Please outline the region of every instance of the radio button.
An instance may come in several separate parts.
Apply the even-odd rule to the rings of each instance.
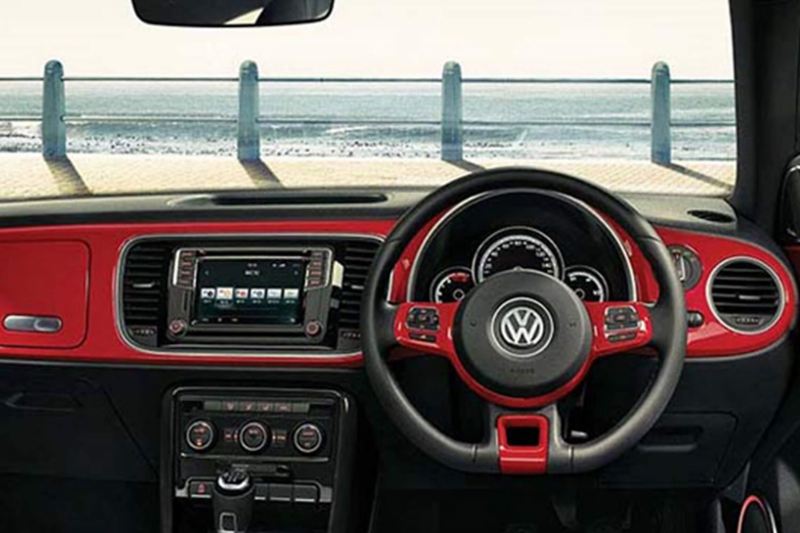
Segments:
[[[212,423],[203,420],[199,420],[190,424],[186,431],[186,441],[189,447],[194,450],[200,452],[207,450],[213,444],[215,433]]]
[[[169,324],[169,332],[176,336],[183,335],[187,331],[188,325],[185,320],[178,319],[174,319]]]
[[[296,402],[292,404],[292,413],[307,414],[310,410],[310,403],[306,402]]]
[[[239,411],[246,412],[255,412],[257,409],[257,402],[255,401],[245,400],[247,401],[242,401],[238,402],[237,406]]]
[[[259,412],[266,413],[270,413],[275,411],[275,404],[276,403],[272,402],[261,401],[257,403],[257,408]]]
[[[207,400],[203,402],[203,409],[207,411],[222,411],[222,402],[218,400]]]
[[[275,429],[272,433],[272,446],[276,448],[282,448],[286,446],[288,438],[288,431],[284,429]]]
[[[307,336],[312,337],[319,335],[322,331],[322,324],[317,321],[311,321],[306,324],[305,328],[305,332]]]
[[[259,452],[267,446],[269,439],[269,432],[265,425],[259,422],[249,422],[240,429],[239,436],[240,445],[245,451],[253,453]]]
[[[209,480],[199,480],[197,481],[191,481],[189,484],[188,493],[190,498],[195,499],[210,499],[212,496],[212,491],[213,481]]]
[[[311,423],[304,423],[295,430],[293,438],[293,443],[296,450],[301,453],[307,455],[313,454],[321,448],[323,441],[323,437],[321,429],[315,424]]]
[[[285,289],[284,290],[284,298],[288,300],[295,300],[299,299],[299,289],[289,288]]]

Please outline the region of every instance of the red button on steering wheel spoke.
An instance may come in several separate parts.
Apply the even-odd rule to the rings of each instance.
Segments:
[[[444,356],[453,359],[455,355],[455,349],[453,341],[453,326],[459,302],[449,303],[406,302],[399,305],[394,320],[394,331],[395,339],[399,345],[419,352]]]
[[[653,337],[652,322],[649,307],[642,302],[585,302],[592,325],[592,341],[591,354],[593,358],[597,357],[626,352],[649,345]]]

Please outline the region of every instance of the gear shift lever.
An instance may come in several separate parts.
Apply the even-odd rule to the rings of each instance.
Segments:
[[[246,533],[252,517],[255,488],[249,473],[244,469],[232,467],[219,475],[214,485],[212,500],[215,530],[218,533]]]

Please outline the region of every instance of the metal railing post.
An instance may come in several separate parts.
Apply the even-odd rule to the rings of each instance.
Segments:
[[[444,65],[442,77],[442,106],[441,129],[441,158],[445,161],[463,161],[463,126],[462,121],[463,117],[462,104],[462,77],[460,65],[456,62],[450,61]]]
[[[652,66],[651,77],[651,162],[659,164],[671,164],[671,113],[670,76],[669,66],[664,62],[657,62]]]
[[[244,61],[240,67],[239,80],[239,103],[237,149],[238,159],[242,161],[252,161],[260,159],[260,133],[258,121],[260,113],[259,98],[259,76],[257,64],[252,61]]]
[[[62,64],[56,60],[51,60],[45,65],[43,83],[43,97],[41,131],[43,156],[47,159],[56,159],[66,157],[66,126],[64,121],[65,109],[65,95]]]

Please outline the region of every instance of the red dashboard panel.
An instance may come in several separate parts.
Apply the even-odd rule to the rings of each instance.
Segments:
[[[191,234],[363,234],[381,236],[386,235],[394,224],[392,220],[344,220],[340,221],[279,221],[261,222],[138,224],[112,225],[75,225],[4,229],[0,230],[0,247],[21,245],[36,252],[27,257],[3,258],[2,264],[11,265],[20,260],[30,265],[47,264],[36,268],[17,268],[15,272],[20,287],[36,286],[40,282],[38,275],[46,265],[72,264],[72,251],[53,248],[50,254],[39,253],[50,246],[51,241],[80,241],[88,248],[90,256],[88,274],[91,281],[88,294],[88,308],[86,335],[76,346],[62,349],[0,346],[0,358],[56,359],[108,363],[175,363],[243,365],[262,364],[289,365],[293,364],[353,366],[360,363],[361,355],[304,357],[290,356],[235,356],[215,354],[189,355],[149,353],[133,348],[124,341],[117,328],[116,296],[115,292],[119,258],[125,244],[132,239],[148,235]],[[68,302],[75,297],[74,285],[70,283],[47,284],[48,296],[53,301]],[[75,318],[64,317],[65,326]],[[0,293],[0,301],[8,295]]]
[[[355,366],[361,363],[361,355],[299,357],[295,356],[225,355],[216,354],[190,355],[149,353],[132,347],[123,340],[117,329],[115,286],[120,253],[128,240],[147,235],[192,234],[263,234],[310,233],[323,235],[340,233],[385,236],[394,224],[394,220],[328,220],[308,221],[231,222],[79,225],[1,229],[0,246],[21,246],[16,255],[20,265],[50,263],[63,266],[70,273],[66,282],[47,284],[48,297],[62,306],[58,308],[73,329],[62,345],[16,346],[0,345],[0,357],[89,361],[101,363],[175,363],[245,365],[320,365]],[[701,282],[687,293],[687,308],[702,312],[706,319],[704,325],[689,332],[689,357],[729,356],[752,352],[769,346],[786,334],[794,320],[797,297],[793,279],[785,266],[768,252],[751,244],[733,239],[665,228],[658,230],[668,244],[679,243],[691,248],[701,257],[703,269]],[[733,332],[715,320],[706,299],[704,285],[715,265],[726,257],[746,255],[762,260],[777,272],[786,294],[786,308],[780,319],[766,332],[756,335],[746,335]],[[657,286],[649,269],[640,252],[622,235],[631,254],[642,299],[652,301],[657,297]],[[423,232],[406,251],[396,269],[392,292],[393,300],[403,300],[414,255],[424,239]],[[14,269],[22,287],[36,286],[41,270],[33,267]],[[87,307],[81,307],[77,279],[89,280]],[[52,241],[80,243],[86,252],[49,247]],[[0,303],[16,291],[16,286],[0,284]],[[79,335],[81,308],[85,316],[85,335]],[[76,275],[85,270],[81,265],[82,257],[89,262],[84,278]],[[24,250],[36,250],[31,256]],[[39,253],[48,248],[48,255]],[[3,306],[1,313],[10,312]]]
[[[55,332],[34,332],[11,330],[0,326],[0,346],[11,347],[68,348],[79,346],[86,335],[89,280],[89,247],[81,241],[75,240],[54,241],[48,240],[37,242],[0,242],[0,301],[0,319],[9,316],[23,316],[46,317],[61,321],[61,328]]]
[[[753,244],[732,238],[658,226],[657,231],[667,245],[683,245],[694,251],[700,258],[702,270],[699,282],[685,294],[687,310],[700,312],[705,319],[701,326],[689,329],[688,336],[687,357],[719,357],[743,355],[767,348],[784,337],[795,321],[797,309],[797,290],[793,276],[784,263],[767,250]],[[706,289],[710,275],[716,266],[724,260],[739,256],[750,257],[761,261],[773,269],[781,282],[785,298],[785,304],[782,315],[770,328],[763,332],[755,334],[739,333],[729,328],[716,319],[707,298]],[[646,302],[655,302],[658,297],[658,286],[648,262],[629,236],[612,221],[608,221],[620,237],[629,255],[636,279],[639,300]],[[414,259],[425,239],[425,235],[434,226],[435,220],[411,242],[395,270],[392,296],[395,301],[406,301],[406,290]]]
[[[694,251],[701,259],[702,272],[698,283],[686,293],[687,311],[699,311],[704,317],[703,325],[695,328],[689,328],[687,357],[709,357],[732,356],[755,352],[774,344],[786,335],[794,322],[797,310],[797,291],[794,279],[786,265],[769,252],[760,247],[735,239],[667,228],[658,228],[658,232],[667,245],[680,244]],[[749,334],[733,331],[714,317],[707,295],[707,288],[710,276],[716,266],[725,260],[737,256],[749,257],[759,260],[773,269],[780,281],[785,297],[783,313],[771,327],[762,333]],[[657,298],[658,287],[648,266],[643,266],[644,260],[640,252],[636,251],[637,276],[640,280],[642,293],[646,301],[653,301]]]

